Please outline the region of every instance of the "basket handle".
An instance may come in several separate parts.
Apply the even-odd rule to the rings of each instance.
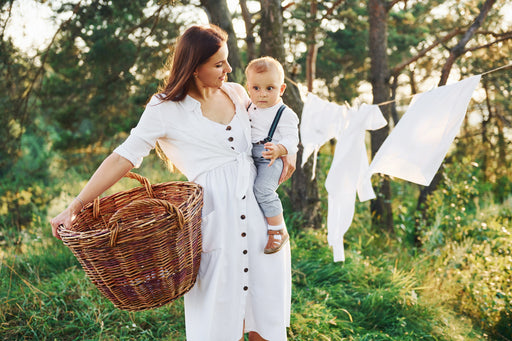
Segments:
[[[174,214],[177,219],[178,227],[180,229],[182,228],[185,222],[185,218],[181,210],[176,206],[165,200],[151,198],[146,199],[136,200],[120,209],[115,213],[112,216],[109,221],[108,226],[111,232],[110,242],[110,246],[112,247],[116,246],[118,237],[119,229],[120,231],[119,223],[122,219],[132,211],[144,208],[153,208],[156,206],[160,206],[164,208],[171,217]]]
[[[154,191],[153,193],[152,187],[148,179],[145,177],[136,173],[131,172],[127,172],[123,177],[130,178],[136,180],[140,182],[140,184],[144,186],[149,198],[155,198]],[[100,198],[98,197],[94,199],[93,206],[93,218],[96,219],[100,216]]]

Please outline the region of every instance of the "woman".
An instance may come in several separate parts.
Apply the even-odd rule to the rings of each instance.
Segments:
[[[200,184],[204,190],[203,219],[202,223],[203,251],[200,268],[195,286],[184,297],[187,341],[217,340],[222,341],[239,340],[247,331],[251,340],[286,340],[286,328],[289,324],[291,285],[290,250],[288,245],[279,253],[267,256],[262,251],[266,242],[265,221],[253,194],[253,184],[256,172],[251,157],[250,124],[246,110],[249,100],[242,86],[224,81],[231,68],[227,61],[228,54],[226,33],[214,25],[207,27],[193,26],[186,31],[177,42],[168,80],[161,94],[154,95],[148,104],[138,124],[127,139],[106,158],[77,197],[66,209],[51,221],[54,236],[58,238],[57,225],[71,225],[73,218],[87,202],[91,201],[115,183],[133,167],[138,167],[143,159],[157,143],[163,152],[187,178]],[[294,169],[295,158],[287,157],[281,180],[289,178]]]

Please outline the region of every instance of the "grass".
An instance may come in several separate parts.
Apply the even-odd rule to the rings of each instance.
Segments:
[[[415,188],[399,182],[394,190],[403,196],[403,200],[396,202],[395,234],[389,235],[371,227],[367,203],[357,203],[354,222],[346,236],[346,262],[334,263],[327,242],[325,226],[315,229],[302,229],[300,215],[289,213],[285,214],[291,235],[293,288],[291,322],[288,332],[289,340],[373,340],[492,340],[509,341],[512,334],[512,199],[496,205],[489,200],[476,202],[469,196],[461,197],[461,192],[470,193],[467,188],[454,186],[438,191],[432,200],[437,207],[432,218],[418,227],[411,213]],[[5,246],[0,255],[0,340],[185,340],[183,304],[182,298],[159,309],[135,313],[117,310],[90,282],[69,250],[51,236],[45,217],[35,217],[32,231],[25,236],[21,247]],[[50,209],[50,215],[58,211],[69,198],[63,196],[56,199]],[[140,171],[156,182],[162,181],[153,168],[147,166]],[[419,228],[421,232],[422,247],[413,246],[411,234]],[[130,179],[110,190],[118,191],[135,185]],[[64,191],[74,194],[73,187],[82,184],[73,179]],[[69,180],[76,178],[76,173],[68,172]]]
[[[468,311],[456,311],[457,290],[447,287],[446,280],[439,289],[446,291],[442,301],[436,301],[432,285],[436,284],[435,277],[422,274],[423,270],[437,273],[427,268],[433,264],[427,260],[413,267],[398,256],[393,263],[387,258],[391,255],[369,256],[355,245],[347,251],[347,262],[333,264],[331,250],[327,247],[325,231],[319,230],[294,230],[291,237],[293,262],[293,296],[291,322],[289,336],[291,340],[478,340],[485,337],[479,326],[473,326]],[[130,313],[116,309],[109,301],[103,298],[87,278],[69,251],[57,241],[42,245],[21,255],[4,257],[0,271],[2,298],[0,304],[0,335],[7,340],[31,339],[36,340],[56,339],[61,340],[184,340],[184,320],[181,299],[161,308],[143,312]],[[363,247],[369,249],[377,247],[382,241],[376,238]],[[448,278],[452,285],[457,280]],[[448,254],[457,255],[452,249]],[[442,256],[437,261],[442,262]]]

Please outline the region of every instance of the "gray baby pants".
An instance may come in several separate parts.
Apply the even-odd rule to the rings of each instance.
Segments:
[[[279,179],[281,175],[283,167],[283,161],[279,158],[275,160],[272,166],[268,167],[270,160],[262,157],[262,153],[264,150],[264,145],[253,143],[252,155],[257,171],[254,186],[254,192],[256,199],[260,206],[263,212],[265,217],[273,217],[278,215],[283,212],[282,204],[276,191],[279,185]]]

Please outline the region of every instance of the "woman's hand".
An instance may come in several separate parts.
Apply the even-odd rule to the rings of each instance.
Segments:
[[[279,184],[287,180],[291,177],[294,172],[296,168],[296,161],[297,157],[295,153],[291,155],[289,154],[282,157],[281,158],[283,162],[283,168],[280,179],[279,180]]]
[[[105,159],[93,175],[89,181],[80,193],[78,197],[73,200],[66,209],[50,221],[52,228],[52,233],[56,238],[61,239],[57,230],[58,226],[62,225],[67,228],[69,228],[76,216],[85,205],[100,195],[123,177],[133,166],[130,161],[116,153],[112,153]]]
[[[80,202],[75,198],[68,207],[58,215],[49,221],[52,227],[52,233],[55,238],[61,239],[58,233],[58,228],[61,224],[65,227],[71,227],[72,223],[76,216],[76,212],[78,212],[82,207]]]

